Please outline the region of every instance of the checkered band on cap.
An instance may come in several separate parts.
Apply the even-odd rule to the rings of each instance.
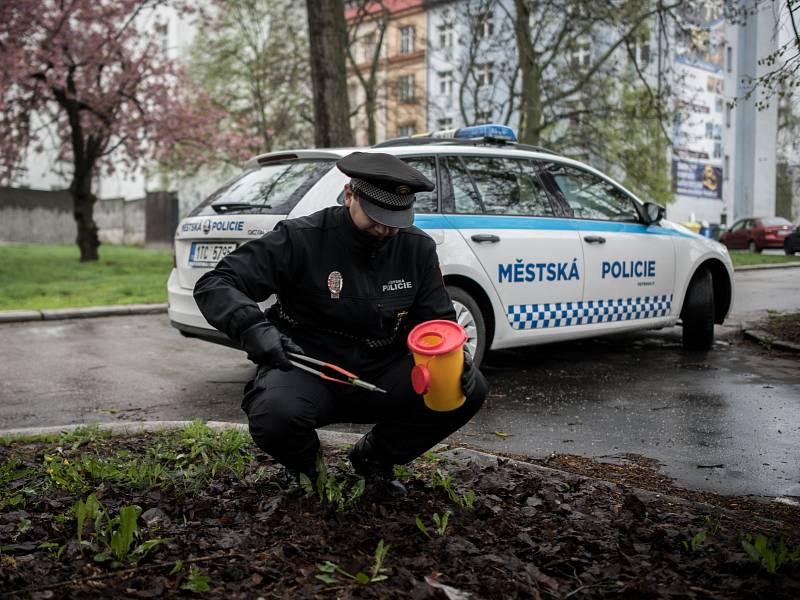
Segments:
[[[389,192],[377,187],[362,179],[352,178],[350,184],[353,191],[364,197],[369,201],[385,209],[398,211],[408,209],[413,203],[415,199],[415,193],[400,195]]]

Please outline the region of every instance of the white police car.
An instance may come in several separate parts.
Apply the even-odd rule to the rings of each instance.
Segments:
[[[683,323],[683,345],[690,349],[709,349],[713,342],[714,323],[722,323],[733,302],[733,268],[725,246],[663,219],[663,207],[638,200],[631,192],[593,168],[539,148],[516,144],[512,129],[491,125],[460,129],[447,138],[434,136],[391,140],[372,149],[393,154],[420,170],[437,185],[434,192],[417,194],[415,223],[435,240],[444,278],[475,359],[480,362],[486,350],[544,343]],[[269,153],[250,160],[241,174],[214,193],[179,224],[175,238],[175,265],[168,282],[170,323],[186,335],[228,344],[228,339],[205,322],[191,293],[198,278],[239,245],[270,231],[279,220],[305,215],[336,203],[348,178],[333,165],[353,149],[318,149]]]

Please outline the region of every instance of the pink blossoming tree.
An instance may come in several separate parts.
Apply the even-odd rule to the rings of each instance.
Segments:
[[[165,40],[167,32],[163,13],[167,8],[187,17],[191,12],[187,5],[165,0],[1,0],[0,9],[0,181],[12,181],[19,172],[29,149],[41,152],[54,139],[59,161],[71,162],[71,182],[69,188],[72,197],[81,261],[97,260],[99,242],[93,214],[95,199],[91,185],[99,172],[111,173],[118,169],[129,170],[152,159],[161,159],[179,152],[183,160],[192,160],[193,148],[201,149],[208,143],[233,148],[237,142],[220,133],[225,114],[189,90],[179,65],[167,56]]]

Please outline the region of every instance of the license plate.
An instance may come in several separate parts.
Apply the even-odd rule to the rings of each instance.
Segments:
[[[214,266],[223,258],[238,247],[236,243],[209,243],[193,242],[191,246],[188,264],[193,267],[203,267]]]

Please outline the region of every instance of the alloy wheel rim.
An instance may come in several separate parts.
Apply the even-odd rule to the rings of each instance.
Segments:
[[[474,317],[465,305],[457,301],[453,301],[453,305],[456,312],[456,319],[459,325],[463,327],[466,333],[467,337],[465,345],[473,359],[477,348],[477,328]]]

